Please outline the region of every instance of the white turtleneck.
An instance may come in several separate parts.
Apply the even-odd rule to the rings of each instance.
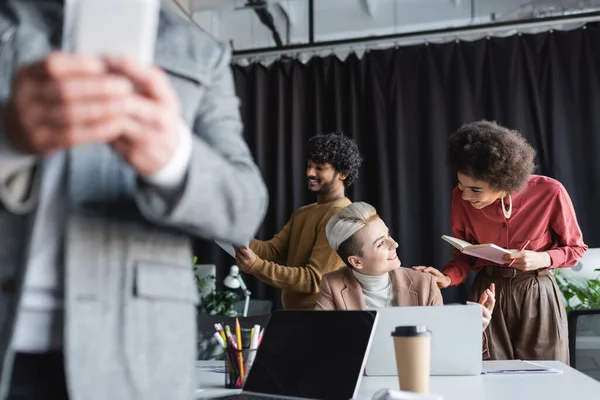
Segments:
[[[364,299],[367,307],[370,308],[380,308],[388,306],[388,295],[392,297],[390,277],[388,273],[378,276],[366,275],[356,271],[357,270],[351,269],[352,273],[359,282],[361,286]],[[389,303],[393,305],[393,298],[390,298]]]

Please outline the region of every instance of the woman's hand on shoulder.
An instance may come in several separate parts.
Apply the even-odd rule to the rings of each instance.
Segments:
[[[449,286],[451,282],[450,278],[437,269],[433,267],[419,266],[413,266],[412,269],[416,271],[419,271],[424,273],[428,273],[434,276],[437,284],[440,289],[445,288]]]

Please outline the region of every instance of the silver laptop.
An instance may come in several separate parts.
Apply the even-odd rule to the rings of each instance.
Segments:
[[[368,359],[365,374],[372,376],[397,376],[397,369],[393,341],[391,334],[396,326],[405,325],[426,325],[432,333],[431,342],[431,375],[479,375],[482,371],[482,337],[482,313],[480,305],[449,305],[445,306],[426,306],[377,308],[379,320]]]
[[[275,311],[271,315],[252,366],[241,393],[236,395],[221,397],[217,399],[255,399],[259,398],[347,400],[356,397],[373,338],[379,313],[375,311]]]

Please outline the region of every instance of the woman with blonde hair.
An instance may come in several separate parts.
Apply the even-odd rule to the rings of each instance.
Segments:
[[[373,206],[363,202],[356,202],[347,206],[330,219],[326,227],[326,235],[330,245],[348,266],[324,275],[321,282],[320,293],[315,309],[320,310],[360,310],[368,307],[375,308],[397,306],[427,306],[444,305],[440,290],[434,276],[402,267],[397,254],[398,245],[391,236],[388,228]],[[483,330],[489,324],[495,303],[494,286],[493,284],[478,298],[483,310]]]

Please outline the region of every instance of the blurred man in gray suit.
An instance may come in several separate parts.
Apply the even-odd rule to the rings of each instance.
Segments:
[[[263,218],[267,204],[266,187],[241,135],[242,127],[226,48],[181,17],[161,10],[154,68],[121,58],[100,59],[56,51],[70,38],[63,34],[73,0],[20,1],[7,0],[0,3],[0,356],[0,399],[143,400],[187,400],[193,398],[196,338],[195,313],[197,294],[191,268],[192,257],[189,236],[219,239],[240,245],[252,237]]]

